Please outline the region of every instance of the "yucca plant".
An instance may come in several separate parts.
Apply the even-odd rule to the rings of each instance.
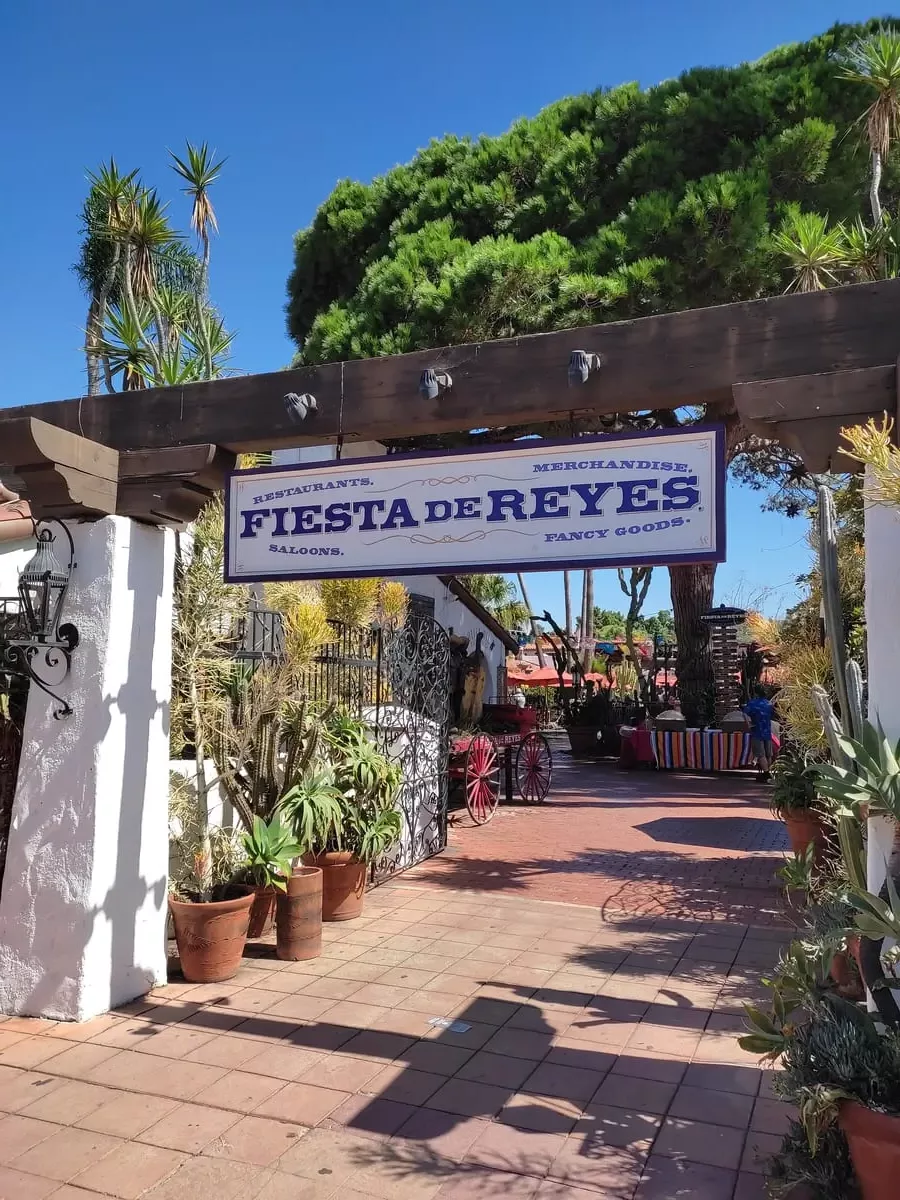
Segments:
[[[804,212],[792,207],[780,228],[772,237],[773,250],[785,259],[794,275],[786,291],[809,292],[835,286],[840,280],[840,270],[846,263],[846,237],[842,225],[829,226],[828,218],[817,213]]]

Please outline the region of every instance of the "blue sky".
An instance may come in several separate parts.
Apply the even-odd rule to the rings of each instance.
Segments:
[[[277,369],[292,356],[283,320],[284,286],[291,263],[292,239],[340,177],[370,179],[439,135],[495,133],[564,95],[635,79],[648,86],[696,64],[726,65],[757,57],[778,44],[811,36],[834,22],[864,20],[880,11],[856,0],[758,0],[752,5],[723,5],[720,0],[553,0],[448,0],[441,4],[409,0],[254,0],[199,0],[123,6],[106,0],[44,0],[39,4],[7,5],[2,20],[0,164],[0,327],[4,333],[0,406],[75,396],[83,387],[81,344],[85,305],[70,267],[76,253],[86,170],[113,154],[123,168],[135,167],[171,201],[176,223],[187,225],[187,204],[166,164],[166,149],[206,139],[230,159],[215,197],[221,232],[212,252],[212,296],[236,334],[235,366],[250,372]],[[720,569],[717,600],[760,598],[771,612],[791,602],[793,578],[807,558],[803,523],[761,513],[759,495],[731,486],[728,511],[729,561]],[[531,582],[533,606],[561,609],[559,577],[534,575]],[[622,599],[613,573],[597,572],[597,603],[618,608]],[[669,606],[667,574],[659,570],[648,599],[647,611]]]

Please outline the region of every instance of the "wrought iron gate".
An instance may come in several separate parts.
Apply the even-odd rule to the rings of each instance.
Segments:
[[[450,706],[449,638],[442,626],[428,616],[410,614],[404,626],[382,634],[381,661],[382,697],[373,721],[380,746],[402,767],[403,781],[396,803],[402,818],[403,829],[399,843],[373,865],[372,882],[379,883],[444,849],[447,841],[448,774],[447,770]]]
[[[450,662],[448,633],[432,617],[411,611],[404,625],[396,629],[355,629],[337,625],[335,640],[325,646],[302,682],[305,693],[313,703],[335,702],[352,715],[365,719],[374,731],[379,747],[401,765],[403,780],[396,803],[402,817],[401,841],[372,866],[372,882],[379,883],[444,849],[447,839],[448,779],[447,770],[450,710]]]

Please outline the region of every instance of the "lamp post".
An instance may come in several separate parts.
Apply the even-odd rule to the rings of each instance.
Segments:
[[[75,624],[60,622],[65,597],[75,564],[73,539],[66,525],[60,521],[54,520],[35,524],[36,551],[20,573],[18,587],[20,618],[3,648],[3,663],[8,671],[26,677],[57,702],[54,717],[62,720],[73,713],[72,707],[53,690],[59,687],[69,672],[72,653],[80,640]],[[68,562],[60,561],[55,552],[57,537],[51,525],[59,526],[68,542]]]

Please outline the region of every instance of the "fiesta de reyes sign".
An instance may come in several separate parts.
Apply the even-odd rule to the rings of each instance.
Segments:
[[[464,573],[724,561],[725,544],[724,507],[725,470],[723,429],[710,426],[642,435],[586,437],[564,441],[529,439],[457,453],[406,454],[277,468],[265,467],[231,473],[226,494],[226,578],[232,582],[448,572]]]

